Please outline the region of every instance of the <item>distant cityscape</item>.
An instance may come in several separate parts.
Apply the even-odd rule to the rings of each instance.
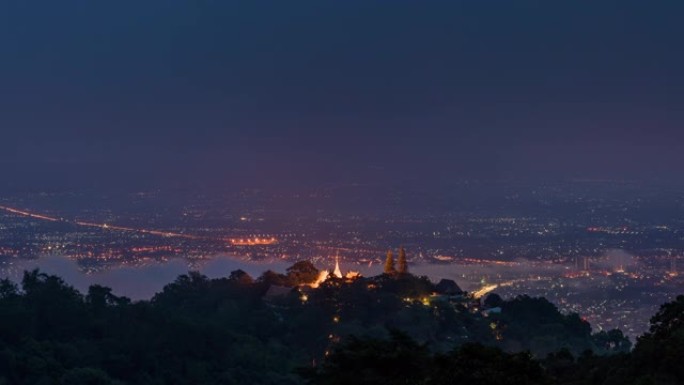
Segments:
[[[19,260],[35,260],[47,255],[62,255],[76,262],[85,274],[121,267],[143,267],[181,258],[191,269],[221,254],[246,262],[292,262],[308,259],[321,269],[332,269],[336,255],[345,266],[365,274],[379,274],[387,249],[405,246],[412,271],[437,280],[444,277],[456,280],[463,288],[481,297],[493,292],[507,298],[523,294],[546,297],[563,311],[580,313],[597,330],[619,328],[633,338],[643,333],[659,305],[681,293],[684,281],[678,266],[684,267],[684,190],[656,188],[636,183],[608,181],[596,182],[582,181],[540,185],[503,185],[468,181],[459,184],[441,196],[427,196],[419,191],[378,193],[365,186],[339,186],[314,189],[308,192],[269,194],[257,189],[215,194],[200,193],[174,194],[161,191],[110,194],[78,192],[13,193],[0,198],[0,261],[4,273],[17,268]]]

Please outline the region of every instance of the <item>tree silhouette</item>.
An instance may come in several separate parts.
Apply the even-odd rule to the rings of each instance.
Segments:
[[[403,246],[399,248],[398,267],[398,272],[401,274],[407,274],[408,272],[408,264],[407,262],[405,248],[404,250]]]
[[[373,385],[416,384],[435,385],[468,384],[493,385],[546,385],[550,382],[543,369],[528,353],[508,354],[496,348],[473,344],[467,344],[446,354],[431,354],[427,347],[416,342],[405,334],[395,331],[390,331],[390,339],[364,338],[351,337],[336,348],[320,367],[313,369],[302,369],[299,373],[312,385]]]
[[[254,282],[253,278],[247,273],[241,269],[237,269],[239,270],[232,271],[229,276],[229,280],[237,282],[244,285],[251,284]]]
[[[309,261],[299,261],[287,269],[287,275],[288,279],[292,285],[297,285],[308,284],[312,283],[316,281],[319,275],[319,270]]]
[[[662,305],[658,313],[652,317],[649,332],[639,338],[634,350],[632,367],[637,369],[640,374],[646,374],[659,377],[657,384],[684,383],[684,345],[684,296],[680,295],[672,302]]]
[[[483,303],[486,308],[490,308],[499,307],[504,303],[504,300],[499,295],[495,293],[490,293],[485,299]]]
[[[384,269],[384,273],[387,274],[392,274],[396,273],[395,263],[393,255],[391,250],[388,250],[385,263]]]
[[[268,286],[273,285],[284,286],[288,285],[288,277],[282,274],[277,273],[271,270],[265,270],[257,280],[257,282],[263,283]]]
[[[631,350],[632,344],[628,337],[626,337],[620,329],[614,329],[607,331],[601,331],[591,336],[598,349],[600,349],[602,353],[626,353]]]
[[[351,385],[416,384],[421,383],[428,373],[430,355],[426,346],[419,344],[403,333],[392,330],[388,339],[350,337],[334,349],[330,355],[318,369],[303,369],[300,373],[311,385]]]

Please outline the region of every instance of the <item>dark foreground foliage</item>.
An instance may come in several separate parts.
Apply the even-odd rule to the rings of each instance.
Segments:
[[[263,288],[258,285],[242,285],[238,279],[211,280],[194,273],[180,277],[149,301],[133,302],[112,294],[110,289],[99,286],[92,286],[86,295],[82,295],[58,278],[34,271],[24,275],[21,291],[7,280],[0,283],[0,383],[17,384],[206,384],[293,384],[300,381],[291,369],[306,360],[299,349],[289,347],[291,332],[278,319],[274,311],[261,300]]]
[[[322,385],[371,385],[410,384],[443,385],[459,383],[466,384],[493,385],[533,385],[550,384],[550,380],[539,363],[533,360],[529,353],[506,354],[497,348],[484,346],[477,344],[467,344],[448,353],[432,354],[426,346],[418,344],[404,334],[394,331],[387,340],[351,338],[335,349],[329,358],[319,368],[302,370],[302,374],[311,384]]]
[[[494,297],[484,305],[500,309],[486,315],[467,299],[442,301],[439,297],[426,298],[435,288],[427,279],[403,274],[350,281],[330,279],[317,289],[296,289],[297,284],[311,280],[316,273],[308,264],[298,264],[284,275],[270,272],[255,280],[239,270],[222,279],[209,279],[195,272],[181,276],[148,301],[133,301],[116,295],[108,288],[95,285],[83,295],[57,277],[34,271],[25,273],[20,287],[7,280],[0,281],[0,384],[300,384],[306,382],[313,384],[448,384],[684,384],[684,296],[665,306],[653,319],[651,331],[639,340],[631,354],[630,343],[618,330],[591,335],[588,324],[575,315],[564,315],[544,299],[521,297],[506,302]]]

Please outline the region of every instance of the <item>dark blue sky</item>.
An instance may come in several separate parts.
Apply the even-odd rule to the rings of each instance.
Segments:
[[[681,174],[684,113],[684,1],[530,1],[526,0],[376,1],[369,0],[321,1],[35,1],[11,0],[0,3],[0,171],[15,184],[57,183],[78,187],[109,182],[124,183],[157,182],[308,185],[332,181],[413,180],[426,183],[461,178],[675,178]]]

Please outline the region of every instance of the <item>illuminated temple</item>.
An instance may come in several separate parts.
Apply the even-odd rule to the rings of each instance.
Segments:
[[[331,276],[337,279],[353,280],[361,276],[359,272],[355,271],[349,271],[345,274],[343,274],[339,264],[339,254],[335,258],[335,265],[334,269],[332,273],[328,270],[321,270],[317,280],[308,286],[313,288],[317,288]]]

